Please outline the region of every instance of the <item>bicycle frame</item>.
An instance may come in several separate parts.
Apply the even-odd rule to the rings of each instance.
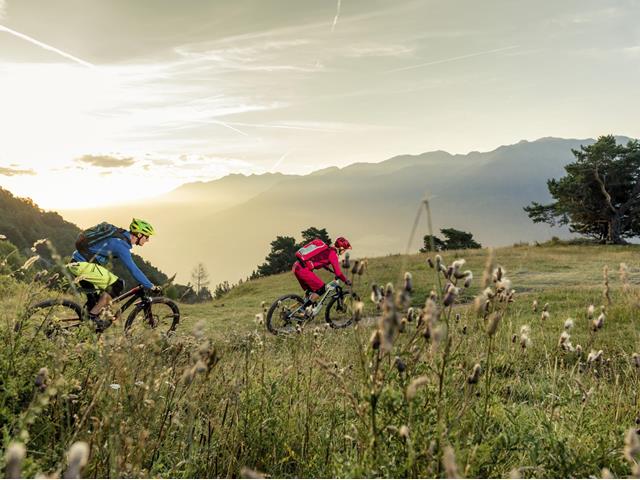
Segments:
[[[119,296],[112,299],[112,304],[118,304],[129,297],[132,297],[121,307],[117,309],[116,315],[118,316],[128,309],[130,307],[139,299],[145,301],[146,296],[144,294],[144,287],[139,285],[124,293]]]
[[[333,294],[333,296],[339,296],[343,295],[343,290],[338,284],[335,288],[327,290],[323,294],[318,301],[316,306],[313,310],[313,315],[308,319],[310,320],[314,318],[321,311],[325,301],[326,301],[330,294]],[[300,305],[299,307],[290,313],[289,318],[294,316],[295,314],[300,312],[303,308],[303,305]]]

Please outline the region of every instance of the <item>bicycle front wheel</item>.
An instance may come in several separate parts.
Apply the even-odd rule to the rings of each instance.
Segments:
[[[304,302],[303,298],[294,294],[287,294],[277,299],[271,306],[267,314],[266,323],[267,328],[273,335],[294,333],[296,325],[306,320],[304,310],[302,306]]]
[[[63,332],[80,326],[85,318],[82,307],[76,303],[72,301],[64,299],[51,299],[32,305],[28,310],[25,316],[25,319],[16,323],[14,328],[15,332],[25,336],[30,341],[34,340],[38,335],[42,335],[51,338]]]
[[[325,321],[333,328],[344,328],[348,326],[353,322],[354,316],[355,304],[359,301],[359,297],[354,293],[343,292],[331,298],[327,306],[325,313]]]
[[[150,329],[154,329],[166,334],[172,334],[176,329],[180,319],[180,313],[177,304],[168,298],[160,297],[154,297],[147,303],[138,303],[128,316],[124,328],[127,333],[141,333],[146,330]]]

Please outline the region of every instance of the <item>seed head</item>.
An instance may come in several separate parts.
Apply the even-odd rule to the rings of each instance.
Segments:
[[[541,320],[544,321],[549,320],[550,316],[548,311],[544,310],[541,315]]]
[[[399,435],[403,440],[407,441],[409,438],[409,429],[406,425],[402,425],[399,430]]]
[[[469,288],[470,287],[473,280],[473,273],[469,270],[468,270],[464,272],[465,274],[465,279],[463,284],[465,288]]]
[[[640,355],[637,353],[633,353],[632,356],[632,362],[636,369],[640,369]]]
[[[456,462],[455,453],[451,446],[447,446],[444,448],[442,462],[445,472],[445,476],[448,478],[461,478],[458,467]]]
[[[247,479],[262,479],[266,478],[264,473],[251,469],[245,466],[241,468],[240,473],[240,478]]]
[[[451,266],[453,275],[456,279],[460,279],[465,277],[466,276],[466,272],[462,272],[461,269],[467,261],[463,259],[459,259],[455,261],[454,261]]]
[[[604,313],[601,313],[598,317],[597,319],[592,320],[592,329],[594,332],[601,329],[604,325],[605,318],[606,318]]]
[[[416,378],[411,382],[407,388],[406,395],[408,400],[412,400],[415,396],[417,392],[417,389],[427,384],[429,380],[427,376],[421,376]]]
[[[564,323],[564,329],[568,331],[572,329],[574,325],[574,321],[572,318],[568,318]]]
[[[353,275],[357,274],[360,265],[360,261],[358,260],[356,260],[353,265],[351,272]]]
[[[35,385],[41,392],[45,391],[48,385],[49,381],[49,373],[47,368],[43,366],[39,371],[35,379]]]
[[[595,313],[595,309],[594,305],[589,305],[588,309],[587,310],[587,316],[589,320],[593,319],[594,313]]]
[[[364,303],[360,301],[359,301],[355,303],[354,308],[353,319],[355,323],[358,323],[362,318],[363,313],[364,309]]]
[[[411,293],[413,289],[413,283],[412,276],[410,272],[406,272],[404,276],[404,289],[406,292]]]
[[[433,269],[434,267],[435,269],[435,265],[432,259],[430,257],[428,258],[427,259],[427,263],[429,267]]]
[[[89,456],[89,445],[85,442],[75,442],[70,448],[67,456],[68,464],[68,468],[64,475],[65,478],[81,478],[81,470],[87,463]]]
[[[20,478],[21,474],[21,466],[26,454],[26,449],[23,443],[15,442],[11,442],[8,446],[5,452],[5,463],[6,461],[5,474],[5,478]]]
[[[348,252],[346,252],[344,257],[342,261],[342,265],[341,265],[343,270],[348,270],[350,267],[350,253]]]
[[[623,452],[625,457],[630,464],[635,464],[640,454],[640,440],[634,428],[630,428],[625,435],[624,448]]]
[[[362,261],[361,260],[357,273],[361,277],[364,273],[367,265],[367,261],[366,259]]]
[[[447,307],[453,304],[455,300],[459,293],[459,288],[456,287],[450,284],[448,285],[451,285],[446,292],[443,300],[443,304],[446,308]]]
[[[406,369],[406,365],[402,359],[398,356],[396,356],[394,362],[395,366],[398,371],[398,372],[403,373]]]
[[[443,265],[442,257],[439,254],[435,256],[435,266],[437,270],[441,270],[441,268]]]
[[[496,332],[498,328],[502,316],[500,312],[493,312],[490,317],[489,320],[487,328],[487,333],[489,336],[493,336]]]
[[[538,308],[538,301],[533,299],[532,308],[533,313],[536,313]]]
[[[381,341],[381,337],[380,332],[377,328],[372,334],[370,338],[370,345],[373,350],[378,350],[380,347]]]
[[[602,360],[603,350],[599,350],[599,351],[592,350],[589,354],[587,360],[588,363],[593,363],[598,362]]]

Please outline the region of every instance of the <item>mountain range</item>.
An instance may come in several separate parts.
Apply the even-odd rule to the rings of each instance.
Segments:
[[[575,159],[571,150],[593,143],[594,139],[566,139],[547,137],[534,141],[523,141],[487,152],[473,152],[453,155],[443,151],[397,156],[378,163],[357,163],[343,168],[331,167],[303,176],[268,173],[260,175],[230,175],[214,181],[186,184],[162,196],[133,204],[107,208],[61,211],[63,216],[84,228],[103,220],[126,226],[133,215],[145,218],[155,225],[159,234],[144,248],[144,257],[170,274],[177,272],[179,281],[188,282],[192,268],[199,262],[205,263],[213,283],[225,280],[233,281],[249,276],[270,250],[270,243],[278,234],[299,237],[302,230],[311,226],[327,229],[332,237],[345,236],[352,242],[354,258],[405,252],[422,198],[429,197],[435,234],[442,228],[451,227],[470,232],[484,246],[502,246],[524,241],[547,240],[551,235],[568,236],[568,230],[532,223],[522,208],[533,201],[546,202],[550,200],[546,180],[564,176],[564,166]],[[424,214],[409,250],[416,251],[422,244],[422,237],[428,232]],[[627,142],[627,137],[618,137],[618,142]]]

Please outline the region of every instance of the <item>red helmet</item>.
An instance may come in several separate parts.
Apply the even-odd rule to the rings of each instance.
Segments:
[[[352,248],[349,242],[346,238],[343,237],[339,237],[335,240],[334,244],[336,248],[344,249],[345,250],[350,249]]]

